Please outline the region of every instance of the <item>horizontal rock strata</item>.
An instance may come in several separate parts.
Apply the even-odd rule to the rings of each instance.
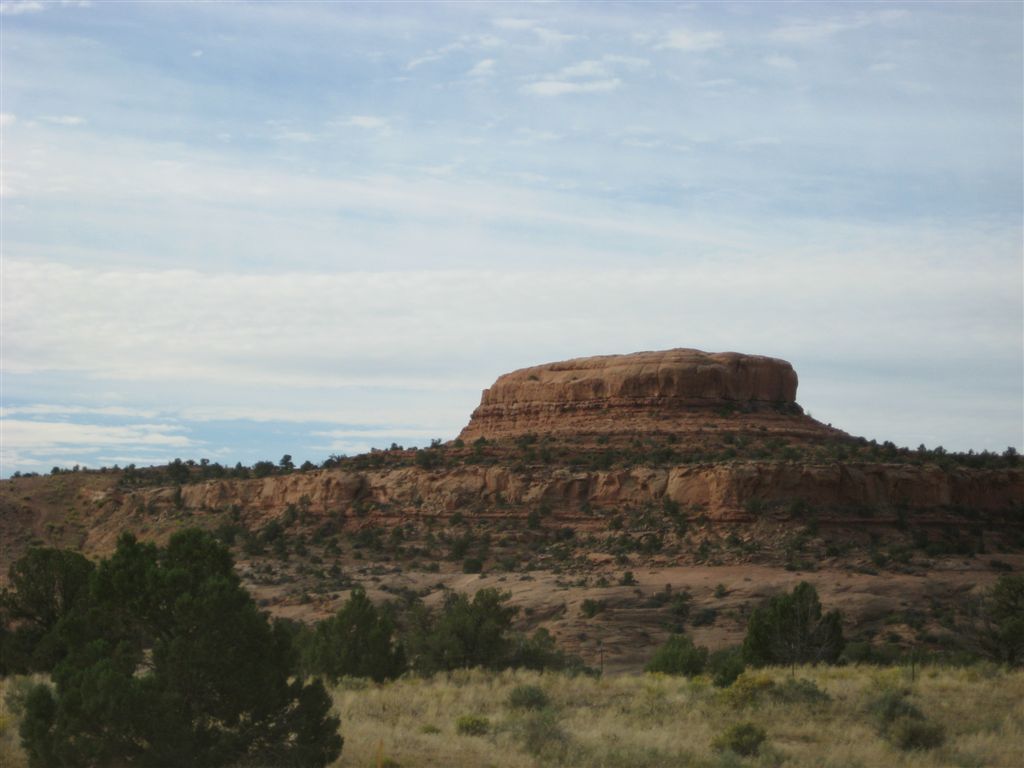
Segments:
[[[526,368],[500,376],[483,394],[480,404],[460,436],[463,440],[506,438],[529,433],[572,434],[659,432],[687,433],[699,429],[708,412],[719,412],[786,416],[796,433],[820,434],[823,427],[808,419],[803,419],[796,403],[797,375],[790,363],[775,358],[735,353],[708,353],[691,349],[674,350],[582,358]]]

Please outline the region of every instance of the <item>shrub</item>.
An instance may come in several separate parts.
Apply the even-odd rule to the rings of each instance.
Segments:
[[[828,694],[820,689],[812,680],[787,678],[784,682],[774,685],[769,691],[770,697],[784,703],[795,704],[799,703],[806,704],[819,704],[829,702],[831,698]]]
[[[731,685],[723,693],[723,697],[728,703],[737,708],[753,704],[763,695],[770,691],[775,685],[772,679],[764,675],[747,670],[740,674]]]
[[[470,574],[477,574],[482,572],[483,568],[483,561],[479,558],[471,558],[473,557],[464,559],[462,567],[463,573]]]
[[[490,722],[488,718],[482,716],[472,715],[465,715],[458,718],[456,722],[456,729],[459,734],[464,735],[481,736],[487,734],[490,728]]]
[[[542,710],[531,714],[522,721],[522,736],[525,750],[536,758],[544,757],[549,759],[543,764],[562,764],[569,741],[569,736],[560,726],[556,713],[550,710]]]
[[[704,669],[708,656],[708,651],[705,647],[695,646],[690,638],[684,635],[674,635],[659,648],[645,668],[646,672],[658,672],[667,674],[693,676],[701,673]]]
[[[515,709],[542,709],[548,706],[550,699],[544,690],[538,686],[522,684],[513,688],[508,697],[508,705]]]
[[[899,718],[908,717],[914,719],[923,719],[923,715],[918,708],[906,700],[907,691],[886,690],[869,705],[869,711],[876,719],[879,729],[884,731],[888,724]]]
[[[702,608],[694,615],[691,621],[692,626],[697,627],[709,626],[715,623],[718,613],[716,609],[712,608]]]
[[[620,586],[632,586],[637,583],[634,575],[632,571],[624,572],[619,581]]]
[[[920,710],[906,699],[907,691],[889,690],[884,692],[870,704],[869,711],[875,718],[878,732],[895,746],[903,751],[932,749],[942,745],[945,739],[945,730],[941,724],[929,721]]]
[[[605,610],[606,606],[605,601],[587,598],[583,600],[581,607],[581,611],[584,616],[588,618],[592,618]]]
[[[894,746],[904,751],[919,750],[928,750],[941,746],[945,740],[945,730],[942,724],[931,722],[927,720],[904,716],[896,719],[889,725],[887,736]]]
[[[716,737],[712,742],[712,746],[715,751],[722,752],[729,750],[740,756],[756,756],[767,737],[765,730],[749,722],[743,722],[732,725]]]
[[[745,668],[742,655],[742,650],[737,646],[716,651],[710,654],[707,663],[707,671],[711,673],[713,686],[724,688],[730,686],[743,672]]]

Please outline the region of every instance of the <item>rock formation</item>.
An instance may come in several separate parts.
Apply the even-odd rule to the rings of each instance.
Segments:
[[[480,406],[473,412],[470,423],[459,436],[464,440],[508,438],[530,433],[559,434],[690,433],[698,430],[710,414],[722,416],[737,415],[771,424],[774,430],[784,423],[789,430],[809,436],[827,434],[828,429],[804,416],[796,401],[797,375],[789,362],[773,358],[735,353],[708,353],[692,349],[673,350],[582,358],[525,368],[501,376],[482,395]]]

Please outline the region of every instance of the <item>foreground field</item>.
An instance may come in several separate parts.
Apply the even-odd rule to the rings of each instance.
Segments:
[[[864,666],[775,669],[747,673],[729,689],[714,689],[707,680],[652,676],[569,677],[562,674],[462,672],[426,679],[412,677],[379,686],[356,680],[343,684],[332,691],[346,743],[338,766],[491,766],[501,768],[561,765],[601,768],[654,768],[658,766],[863,766],[975,766],[1017,768],[1024,754],[1024,674],[983,665],[964,668],[884,668]],[[0,722],[0,764],[17,768],[28,764],[18,745],[17,693],[25,678],[11,678],[1,682],[4,702]],[[729,727],[746,721],[764,730],[766,738],[757,754],[744,757],[713,745]],[[928,748],[902,742],[897,727],[885,731],[886,719],[909,709],[917,709],[922,733],[942,733],[942,744]],[[509,703],[518,688],[521,706]]]
[[[337,689],[334,694],[346,740],[342,765],[376,765],[381,753],[385,764],[408,766],[510,766],[566,765],[603,767],[769,765],[806,766],[1019,766],[1024,755],[1024,674],[985,666],[961,669],[925,668],[912,677],[909,669],[853,666],[841,668],[796,668],[795,679],[812,681],[828,698],[817,696],[809,686],[793,686],[791,670],[777,669],[747,674],[729,690],[716,689],[701,678],[691,680],[650,675],[595,678],[516,672],[490,674],[476,671],[425,680],[407,679],[381,687]],[[929,723],[942,725],[946,741],[938,748],[902,750],[879,734],[878,702],[889,692],[909,693],[903,700],[915,706]],[[745,758],[711,747],[716,737],[735,723],[750,722],[766,730],[767,738],[758,755]],[[510,692],[521,685],[539,686],[551,700],[546,709],[530,710],[509,706]],[[457,721],[467,714],[489,719],[487,734],[460,735]]]

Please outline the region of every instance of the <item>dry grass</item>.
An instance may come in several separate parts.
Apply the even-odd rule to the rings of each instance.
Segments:
[[[384,764],[407,766],[493,766],[497,768],[564,764],[597,768],[675,766],[863,766],[1001,766],[1019,768],[1024,752],[1024,672],[1009,673],[991,666],[961,669],[925,668],[912,681],[908,669],[861,667],[829,668],[798,668],[796,677],[811,680],[832,699],[824,703],[784,703],[762,697],[749,705],[737,705],[702,679],[691,680],[656,676],[624,676],[599,679],[524,672],[493,674],[475,671],[426,680],[408,679],[377,687],[339,687],[334,694],[346,741],[341,765],[374,766],[382,754]],[[893,689],[909,691],[909,700],[931,720],[945,726],[946,743],[935,750],[902,752],[881,737],[868,707],[883,691]],[[755,759],[713,752],[711,740],[730,724],[750,720],[768,731],[767,745]],[[538,685],[549,694],[553,707],[545,713],[515,711],[506,704],[511,689],[520,684]],[[488,717],[492,731],[484,736],[463,736],[456,733],[456,719],[469,713]],[[781,684],[790,676],[789,669],[758,672]]]
[[[982,665],[962,669],[924,668],[912,679],[907,668],[847,667],[797,668],[795,677],[812,681],[830,697],[830,701],[785,703],[763,695],[747,703],[710,686],[707,680],[649,676],[569,677],[558,674],[467,671],[428,679],[410,678],[379,686],[358,681],[343,683],[332,691],[346,741],[339,766],[411,766],[521,768],[556,765],[592,768],[652,768],[663,766],[776,766],[847,768],[950,766],[1020,767],[1024,750],[1024,674]],[[901,752],[880,736],[869,705],[886,690],[902,690],[930,721],[944,725],[946,742],[935,750]],[[757,757],[745,758],[712,750],[712,740],[728,726],[746,720],[767,730],[768,740]],[[0,703],[0,764],[17,768],[27,764],[17,742],[17,713]],[[549,709],[540,712],[513,708],[506,703],[513,687],[525,684],[540,686],[552,700]],[[455,722],[464,714],[487,717],[491,726],[484,736],[459,735]],[[747,675],[783,684],[792,675],[788,669],[771,669]],[[0,702],[19,684],[21,677],[0,681]]]

